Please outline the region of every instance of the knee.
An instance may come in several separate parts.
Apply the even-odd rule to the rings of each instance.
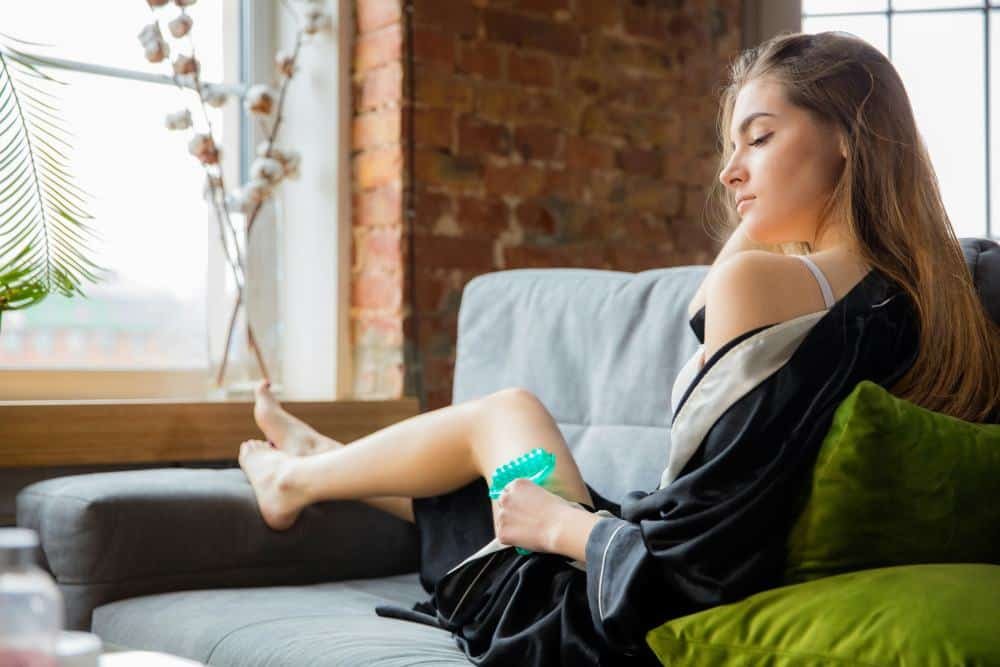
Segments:
[[[534,393],[521,387],[508,387],[488,395],[482,399],[483,404],[488,411],[495,412],[500,412],[508,416],[526,411],[545,409],[542,403]]]

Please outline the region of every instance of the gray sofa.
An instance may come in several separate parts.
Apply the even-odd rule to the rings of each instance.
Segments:
[[[468,664],[449,633],[426,625],[375,616],[374,606],[385,603],[408,606],[427,597],[418,581],[419,545],[413,525],[358,502],[326,502],[309,507],[289,532],[272,532],[261,522],[250,485],[239,468],[216,470],[171,468],[68,476],[31,484],[17,496],[17,523],[39,531],[46,563],[65,595],[70,628],[91,629],[113,646],[165,651],[214,665],[257,666]],[[460,308],[453,402],[459,403],[511,386],[523,386],[538,395],[553,414],[586,479],[600,494],[617,501],[629,490],[656,487],[669,450],[670,392],[674,377],[698,344],[688,325],[687,307],[708,266],[684,266],[634,273],[584,269],[509,270],[479,276],[466,285]],[[1000,322],[1000,246],[990,240],[962,239],[965,256],[991,316]]]

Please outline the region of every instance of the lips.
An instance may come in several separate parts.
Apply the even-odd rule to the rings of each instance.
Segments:
[[[756,198],[751,196],[752,197],[745,197],[740,199],[737,203],[736,208],[739,213],[745,205],[748,204]]]

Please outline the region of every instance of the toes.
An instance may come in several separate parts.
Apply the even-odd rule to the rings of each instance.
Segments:
[[[240,444],[240,455],[243,456],[258,450],[262,448],[266,448],[270,449],[270,443],[259,440],[247,440]]]

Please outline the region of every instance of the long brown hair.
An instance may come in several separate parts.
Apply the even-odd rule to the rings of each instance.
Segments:
[[[978,296],[960,245],[942,201],[937,178],[915,121],[907,93],[895,67],[878,49],[850,34],[838,32],[811,34],[786,32],[741,53],[731,66],[729,83],[722,89],[718,128],[722,171],[734,150],[727,139],[738,92],[748,82],[764,77],[781,85],[789,102],[812,113],[817,120],[837,128],[846,140],[847,158],[838,182],[823,209],[820,229],[834,221],[845,221],[847,232],[854,238],[862,260],[899,284],[914,304],[920,327],[919,355],[911,368],[890,390],[894,395],[934,411],[975,423],[991,419],[1000,402],[1000,327],[990,318]],[[734,230],[739,220],[733,202],[717,180],[712,186],[710,223],[713,237]],[[808,254],[810,244],[794,242],[756,247],[784,254]]]

